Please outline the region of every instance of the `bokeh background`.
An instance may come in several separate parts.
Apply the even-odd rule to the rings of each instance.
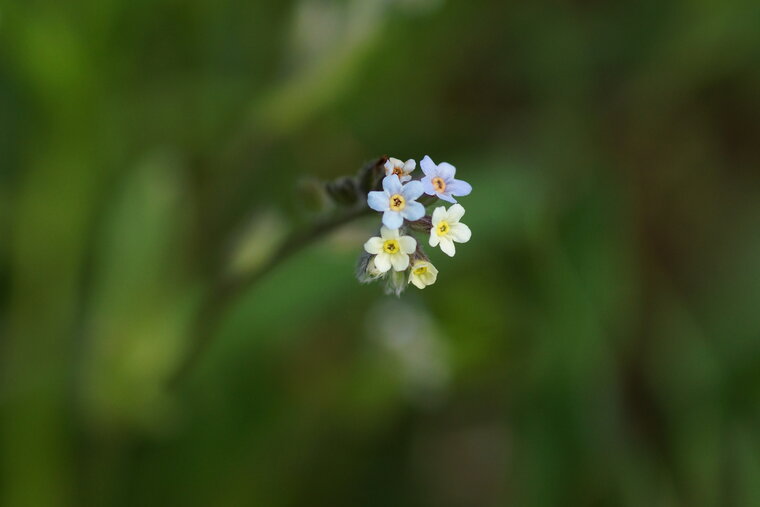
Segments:
[[[741,506],[760,505],[760,35],[757,1],[264,0],[85,0],[77,2],[18,0],[0,3],[0,503],[7,507],[62,506]],[[435,286],[387,298],[378,285],[359,285],[354,278],[354,262],[377,219],[358,220],[337,229],[217,305],[212,323],[201,313],[221,271],[234,278],[263,265],[283,237],[314,219],[312,182],[354,174],[363,163],[383,155],[452,162],[476,190],[463,201],[474,238],[451,259],[433,251],[440,274]],[[201,334],[207,343],[179,383],[168,382]]]

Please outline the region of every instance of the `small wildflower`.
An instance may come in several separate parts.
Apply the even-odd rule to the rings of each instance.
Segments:
[[[387,177],[392,174],[397,175],[402,183],[403,183],[412,179],[411,173],[413,172],[416,167],[416,163],[412,158],[404,162],[401,160],[391,157],[384,165]]]
[[[450,207],[448,211],[442,206],[435,209],[432,216],[432,226],[430,233],[429,244],[433,247],[440,245],[442,251],[452,257],[455,255],[455,246],[453,242],[464,243],[470,240],[471,236],[471,232],[468,226],[459,221],[465,213],[464,208],[459,204],[455,204]]]
[[[383,273],[389,271],[392,266],[395,271],[403,271],[407,269],[409,265],[409,255],[415,252],[417,244],[416,240],[410,236],[399,236],[399,229],[390,229],[386,227],[381,227],[381,237],[372,237],[364,244],[364,248],[367,253],[375,255],[374,260],[374,265],[378,272]]]
[[[456,168],[450,164],[445,162],[436,165],[427,154],[420,163],[421,169],[425,175],[421,180],[426,194],[435,195],[439,198],[454,203],[458,202],[452,196],[465,196],[470,194],[472,189],[470,184],[462,180],[454,179]]]
[[[436,282],[438,271],[430,262],[422,260],[417,260],[412,264],[408,283],[411,283],[420,289],[424,289],[426,286],[431,285]]]
[[[368,193],[368,206],[374,210],[383,212],[382,222],[388,229],[398,229],[403,224],[403,220],[415,221],[423,217],[425,213],[424,207],[415,200],[423,194],[423,185],[418,181],[411,181],[403,186],[397,174],[392,174],[383,178],[383,191],[373,191]]]

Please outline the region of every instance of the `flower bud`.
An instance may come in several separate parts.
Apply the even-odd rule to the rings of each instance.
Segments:
[[[299,198],[299,202],[302,203],[305,209],[312,212],[321,212],[327,209],[330,205],[330,198],[327,194],[324,183],[315,178],[302,178],[297,184],[297,193]]]
[[[432,226],[432,221],[430,216],[426,216],[414,221],[407,221],[407,225],[412,231],[425,233],[429,233]]]
[[[354,179],[349,177],[342,177],[325,184],[325,189],[327,193],[336,203],[346,205],[351,205],[357,202],[359,198],[358,188]]]
[[[380,272],[375,265],[374,260],[374,256],[366,252],[362,252],[357,263],[356,276],[360,283],[371,283],[384,276],[384,273]]]
[[[386,282],[385,291],[386,295],[394,295],[399,297],[406,288],[407,285],[406,280],[406,271],[390,271],[386,277]]]
[[[381,187],[381,182],[385,175],[385,163],[389,160],[386,155],[367,164],[360,169],[357,178],[359,188],[361,192],[366,193],[370,191],[379,190]]]

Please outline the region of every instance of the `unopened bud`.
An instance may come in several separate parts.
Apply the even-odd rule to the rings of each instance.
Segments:
[[[415,221],[407,221],[406,224],[411,230],[418,232],[429,233],[432,227],[432,221],[431,216],[425,216]]]
[[[364,193],[381,189],[381,183],[385,174],[384,164],[388,161],[388,156],[384,156],[364,165],[359,171],[357,177],[359,189]]]
[[[325,183],[325,189],[328,195],[337,203],[345,205],[351,205],[358,201],[358,189],[355,180],[349,177],[343,177],[329,182]]]
[[[374,256],[366,252],[362,252],[357,263],[356,276],[360,283],[371,283],[386,275],[378,270],[374,262]]]
[[[404,290],[405,290],[407,285],[406,280],[406,271],[391,271],[386,278],[385,294],[390,295],[394,295],[399,297]]]
[[[330,198],[327,194],[324,183],[315,178],[302,178],[297,185],[297,189],[299,200],[307,210],[314,212],[321,212],[328,208],[330,203]]]

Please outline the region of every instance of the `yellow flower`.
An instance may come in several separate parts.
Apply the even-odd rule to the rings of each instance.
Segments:
[[[417,260],[412,265],[409,277],[409,283],[411,283],[420,289],[424,289],[426,286],[431,285],[436,282],[438,271],[429,261]]]

